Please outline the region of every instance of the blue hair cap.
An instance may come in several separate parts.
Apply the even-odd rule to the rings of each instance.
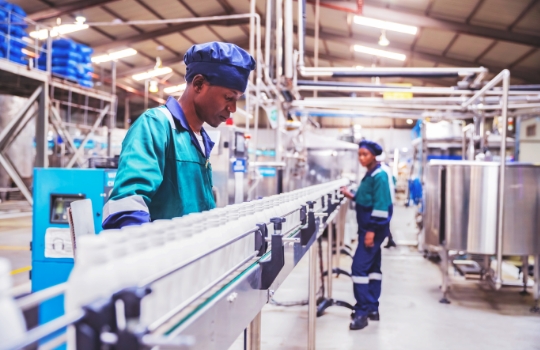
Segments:
[[[210,84],[224,87],[236,90],[243,93],[246,89],[250,72],[255,69],[255,60],[248,52],[234,44],[218,42],[211,42],[193,46],[184,54],[184,61],[186,65],[186,74],[185,79],[189,84],[197,74],[203,75]]]
[[[364,140],[359,143],[359,148],[364,148],[370,151],[373,155],[378,156],[382,154],[383,150],[381,146],[377,143],[372,141],[366,140]]]

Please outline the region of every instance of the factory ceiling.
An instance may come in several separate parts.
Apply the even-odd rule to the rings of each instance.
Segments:
[[[419,31],[414,35],[390,31],[384,33],[390,44],[383,49],[407,55],[404,61],[380,58],[351,50],[355,44],[380,49],[381,30],[356,24],[352,13],[327,6],[332,1],[323,1],[320,14],[319,66],[443,67],[452,66],[486,66],[493,76],[506,67],[511,70],[513,84],[540,83],[540,0],[363,0],[362,15],[371,18],[417,26]],[[182,84],[185,70],[182,60],[184,52],[193,44],[214,40],[232,42],[247,48],[249,40],[249,25],[246,20],[230,20],[219,25],[198,23],[94,27],[67,35],[75,40],[93,47],[98,54],[129,48],[137,50],[138,54],[118,60],[117,70],[120,83],[140,89],[141,84],[130,77],[153,68],[157,57],[161,58],[163,64],[172,68],[173,73],[167,77],[167,84]],[[73,23],[76,16],[84,16],[88,22],[168,19],[244,13],[249,12],[250,0],[18,0],[11,0],[25,9],[30,18],[41,23],[55,24],[60,17],[62,23]],[[315,5],[313,0],[308,0],[306,41],[307,65],[314,65]],[[431,86],[456,84],[454,80],[397,80],[393,81]],[[101,63],[95,71],[105,76],[111,66],[107,63]],[[266,1],[258,0],[256,8],[264,20]]]

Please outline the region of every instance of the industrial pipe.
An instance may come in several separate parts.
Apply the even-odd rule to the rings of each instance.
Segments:
[[[293,39],[294,35],[293,28],[293,0],[285,0],[284,7],[284,19],[285,27],[284,25],[285,33],[284,37],[285,39],[285,54],[284,59],[285,65],[285,76],[288,80],[293,78]]]
[[[304,59],[305,51],[305,38],[306,16],[306,0],[298,0],[298,14],[297,12],[298,18],[297,24],[298,30],[297,29],[298,41],[298,55],[299,53],[298,62],[298,66],[301,70],[303,68],[305,63]]]
[[[475,74],[479,74],[489,72],[485,67],[471,68],[454,67],[450,68],[439,68],[395,67],[390,68],[370,67],[359,68],[339,67],[322,67],[318,68],[304,67],[300,67],[300,74],[305,77],[343,77],[347,76],[358,77],[442,77],[469,76]]]

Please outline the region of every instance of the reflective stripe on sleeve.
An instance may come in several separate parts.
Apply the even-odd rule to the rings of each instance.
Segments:
[[[383,218],[388,218],[388,211],[377,210],[373,210],[371,215],[374,217]]]
[[[380,273],[370,273],[368,276],[369,280],[382,280],[382,274]]]
[[[121,212],[141,211],[149,213],[149,210],[142,196],[137,195],[133,195],[117,200],[109,200],[105,205],[103,211],[103,221],[111,215]]]
[[[175,125],[173,117],[171,113],[167,107],[160,107],[162,108],[158,108],[157,110],[163,113],[167,118],[173,130],[176,130],[176,125]]]
[[[365,276],[351,276],[353,283],[358,284],[368,284],[369,282],[369,277]]]

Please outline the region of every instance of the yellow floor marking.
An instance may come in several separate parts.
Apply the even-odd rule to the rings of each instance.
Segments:
[[[29,246],[8,246],[0,245],[0,250],[6,250],[23,251],[28,251],[30,250]]]
[[[13,270],[12,270],[10,274],[13,275],[14,275],[25,272],[29,271],[33,268],[30,266],[26,266],[21,268]]]

